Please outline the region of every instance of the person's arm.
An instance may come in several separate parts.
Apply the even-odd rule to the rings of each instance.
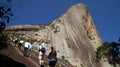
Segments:
[[[41,46],[40,44],[39,47],[39,51],[40,53]]]
[[[50,58],[50,55],[51,51],[49,51],[47,55],[48,58]]]
[[[56,52],[56,58],[57,56],[57,50]]]

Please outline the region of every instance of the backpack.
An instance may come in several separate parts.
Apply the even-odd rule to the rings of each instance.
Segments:
[[[33,45],[31,43],[29,46],[29,49],[32,49],[33,47]]]
[[[44,53],[46,52],[45,46],[42,45],[42,46],[40,50],[43,54]]]
[[[56,52],[51,52],[49,55],[49,60],[51,61],[55,61],[56,62],[57,61]]]

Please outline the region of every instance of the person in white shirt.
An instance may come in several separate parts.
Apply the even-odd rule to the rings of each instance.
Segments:
[[[44,67],[44,60],[46,49],[44,41],[42,39],[42,41],[39,47],[39,63],[41,67]]]
[[[24,56],[28,56],[28,51],[30,44],[30,42],[28,40],[26,43],[25,41],[24,50]]]

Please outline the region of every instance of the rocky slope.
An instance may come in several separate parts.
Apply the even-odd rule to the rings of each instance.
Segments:
[[[89,12],[84,4],[77,4],[68,9],[68,11],[62,15],[57,19],[53,21],[52,22],[51,24],[47,25],[21,25],[9,27],[6,28],[6,30],[11,31],[16,31],[14,32],[19,33],[19,37],[22,38],[28,39],[32,39],[34,40],[34,44],[37,50],[39,45],[39,43],[41,39],[45,40],[48,48],[47,48],[49,51],[50,46],[54,46],[56,49],[58,53],[58,57],[64,57],[73,65],[79,67],[102,67],[102,64],[100,63],[96,63],[95,60],[95,51],[98,46],[102,45],[102,41],[98,32],[96,28]]]

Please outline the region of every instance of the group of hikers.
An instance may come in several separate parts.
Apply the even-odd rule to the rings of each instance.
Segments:
[[[39,51],[38,49],[39,53],[39,56],[38,56],[40,67],[44,67],[45,59],[46,55],[47,56],[49,60],[48,59],[49,67],[55,67],[57,60],[57,53],[54,47],[52,46],[51,45],[49,52],[48,50],[48,54],[46,54],[46,45],[44,41],[45,40],[41,40],[41,43],[39,45]],[[24,49],[23,54],[25,56],[29,56],[32,48],[33,48],[33,46],[28,40],[25,42],[22,40],[18,40],[17,38],[13,38],[13,40],[12,40],[14,44],[14,46],[18,47],[20,50],[23,44],[24,45]]]

